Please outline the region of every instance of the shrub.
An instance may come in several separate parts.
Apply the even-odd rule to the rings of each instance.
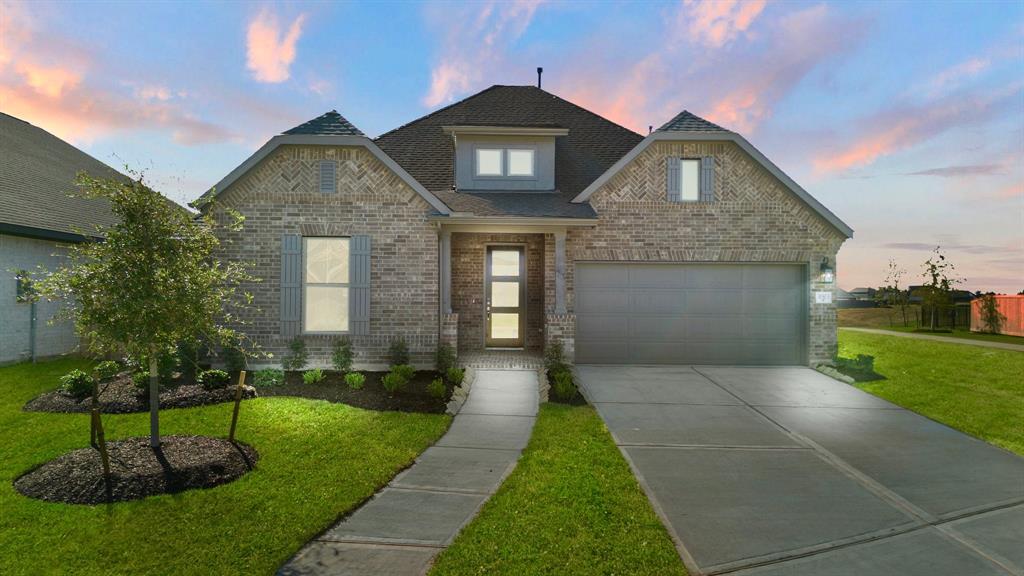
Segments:
[[[446,371],[445,376],[448,382],[455,387],[461,386],[465,376],[465,370],[457,367],[451,367]]]
[[[324,380],[324,374],[321,368],[315,368],[304,372],[302,377],[305,384],[310,385],[318,383]]]
[[[411,380],[415,375],[415,369],[413,366],[406,364],[402,364],[400,365],[395,365],[391,367],[391,371],[400,374],[407,382]]]
[[[553,373],[554,382],[552,390],[556,398],[565,401],[571,400],[577,394],[577,389],[572,378],[572,373],[568,370],[561,370]]]
[[[226,371],[213,369],[204,371],[199,374],[197,379],[204,389],[211,390],[226,388],[230,382],[230,376]]]
[[[875,372],[873,364],[875,358],[870,355],[858,354],[856,358],[835,357],[835,365],[837,370],[859,382],[877,380],[885,377]]]
[[[236,373],[246,369],[247,363],[246,357],[244,353],[239,347],[233,345],[222,348],[222,354],[224,362],[228,372]]]
[[[149,375],[148,371],[142,370],[132,373],[132,381],[135,387],[145,390],[149,388]]]
[[[289,345],[289,354],[285,355],[282,360],[282,365],[285,370],[294,371],[302,371],[306,366],[308,357],[308,353],[304,340],[300,337],[295,337]]]
[[[157,365],[158,369],[159,387],[164,388],[171,384],[173,380],[175,371],[179,368],[179,359],[176,353],[163,352],[159,354]],[[145,373],[148,378],[149,370],[149,360],[146,357],[128,358],[127,365],[137,373]],[[136,382],[137,386],[144,388],[148,386],[148,382],[142,383]]]
[[[438,347],[435,353],[435,366],[437,371],[441,374],[446,374],[450,368],[454,367],[457,357],[454,349],[449,344],[443,343],[438,346]]]
[[[568,366],[564,359],[564,349],[561,341],[555,340],[548,344],[544,352],[544,366],[549,375],[562,371],[568,370]]]
[[[400,375],[394,372],[388,372],[382,379],[382,384],[389,393],[393,395],[405,387],[407,380],[403,379]]]
[[[183,341],[177,347],[177,354],[182,375],[189,379],[196,378],[199,368],[199,347],[197,341]]]
[[[334,342],[332,354],[332,363],[335,370],[341,372],[350,372],[353,360],[353,353],[351,341],[346,337],[338,339]]]
[[[447,390],[443,378],[435,378],[430,383],[427,388],[428,393],[433,397],[438,398],[443,398]]]
[[[388,352],[390,361],[390,365],[394,366],[399,365],[406,365],[410,363],[410,357],[408,347],[404,339],[400,338],[392,340]]]
[[[120,372],[121,368],[119,364],[115,361],[108,360],[98,363],[94,369],[96,376],[100,382],[105,382],[113,379]]]
[[[994,294],[988,294],[981,297],[980,316],[985,332],[996,334],[1000,333],[1007,318],[1001,312]]]
[[[60,390],[65,393],[77,399],[82,399],[87,397],[93,393],[94,379],[90,374],[75,368],[60,378]]]
[[[350,389],[357,390],[362,389],[365,384],[365,375],[358,372],[350,372],[345,375],[345,382]]]
[[[268,368],[255,372],[253,379],[253,383],[257,388],[270,387],[281,385],[284,381],[284,372],[281,370]]]

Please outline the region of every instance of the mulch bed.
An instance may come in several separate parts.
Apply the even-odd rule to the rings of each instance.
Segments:
[[[77,504],[97,504],[140,499],[154,495],[180,492],[191,489],[215,487],[235,480],[254,468],[258,455],[254,449],[241,443],[232,444],[225,439],[202,436],[164,436],[158,452],[149,447],[149,437],[137,437],[107,443],[110,456],[111,474],[109,487],[105,481],[99,450],[90,447],[73,451],[58,457],[19,477],[14,483],[15,490],[26,496],[47,501]]]
[[[226,389],[206,390],[201,386],[183,378],[178,378],[172,385],[160,393],[160,408],[183,408],[234,401],[237,376],[232,376],[231,383]],[[113,380],[105,388],[101,385],[100,403],[102,412],[108,414],[145,412],[149,410],[148,389],[141,389],[134,385],[129,374],[123,373]],[[58,390],[45,393],[29,401],[24,407],[24,411],[43,412],[82,413],[91,411],[91,398],[77,399]],[[243,398],[252,398],[257,395],[255,388],[246,385],[243,389]]]
[[[386,372],[363,372],[366,378],[364,387],[358,390],[350,389],[345,382],[343,372],[325,372],[324,380],[315,384],[305,384],[302,380],[302,372],[287,372],[283,384],[271,387],[260,387],[259,396],[292,396],[347,404],[360,408],[383,411],[394,411],[428,413],[443,413],[452,393],[450,385],[446,390],[445,397],[436,398],[427,393],[427,385],[440,375],[433,371],[418,371],[405,388],[393,396],[382,386],[381,381]]]

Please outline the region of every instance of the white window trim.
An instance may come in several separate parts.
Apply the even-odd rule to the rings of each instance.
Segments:
[[[538,154],[535,146],[519,146],[517,147],[510,147],[505,149],[505,154],[506,158],[505,167],[506,178],[520,180],[535,180],[537,177],[537,158]],[[525,175],[521,174],[513,175],[509,173],[511,162],[511,153],[514,151],[529,151],[531,154],[531,169],[530,174]]]
[[[506,163],[505,152],[503,148],[495,146],[478,146],[473,149],[474,176],[479,179],[498,178],[503,178],[506,171]],[[494,151],[499,153],[499,174],[482,174],[480,171],[480,153],[484,151],[490,152]]]
[[[351,303],[349,299],[349,308],[346,312],[349,329],[344,331],[312,331],[306,330],[306,313],[308,301],[306,288],[308,284],[320,287],[346,288],[351,299],[351,269],[349,269],[349,283],[307,283],[306,275],[307,257],[307,239],[314,238],[339,239],[349,239],[349,267],[351,263],[351,236],[302,236],[301,271],[302,280],[301,285],[301,318],[302,334],[307,335],[346,335],[351,333]]]
[[[678,203],[697,203],[701,201],[701,189],[703,176],[702,171],[702,162],[701,158],[685,157],[678,158],[679,164],[679,198]],[[696,196],[691,199],[684,198],[683,194],[684,190],[684,173],[683,166],[686,161],[696,162],[697,168],[697,177]]]

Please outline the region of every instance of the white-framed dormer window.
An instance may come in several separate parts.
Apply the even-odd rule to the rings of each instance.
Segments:
[[[535,150],[531,148],[526,148],[522,149],[507,149],[508,165],[507,175],[515,177],[533,177],[535,174]]]
[[[343,333],[349,331],[350,252],[349,237],[304,237],[303,242],[303,330],[307,333]]]
[[[700,183],[701,163],[701,159],[682,158],[680,161],[680,186],[679,195],[680,201],[687,202],[695,202],[700,200]]]
[[[486,176],[499,177],[504,175],[504,150],[497,148],[477,148],[475,152],[475,174],[478,176]]]
[[[334,193],[336,189],[336,162],[332,160],[320,161],[319,168],[319,192],[324,193]]]

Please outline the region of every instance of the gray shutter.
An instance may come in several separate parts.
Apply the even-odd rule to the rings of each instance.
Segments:
[[[284,234],[281,241],[280,316],[280,335],[285,338],[293,338],[299,334],[301,330],[302,276],[302,236],[295,234]]]
[[[714,202],[714,195],[715,159],[716,158],[709,156],[701,157],[701,167],[700,190],[699,200],[703,202]]]
[[[680,177],[681,163],[680,158],[674,157],[670,157],[666,159],[667,165],[666,169],[667,177],[666,187],[667,199],[670,202],[681,202],[681,196]]]
[[[370,286],[371,264],[370,260],[371,248],[370,235],[355,235],[350,238],[350,262],[349,266],[350,274],[349,311],[350,333],[354,335],[364,335],[369,334],[370,317]]]

